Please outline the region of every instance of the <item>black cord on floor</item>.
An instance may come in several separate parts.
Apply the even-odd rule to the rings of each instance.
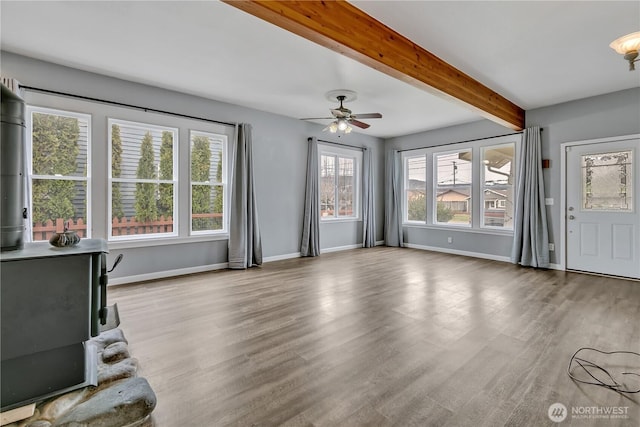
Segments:
[[[635,393],[640,393],[640,387],[636,390],[631,390],[619,381],[615,379],[613,375],[606,369],[595,363],[578,356],[578,353],[585,351],[593,351],[602,354],[612,355],[615,354],[629,354],[640,357],[639,353],[631,351],[616,351],[608,352],[589,347],[582,347],[575,352],[571,358],[567,369],[567,373],[574,381],[586,384],[601,386],[620,393],[630,394]],[[572,366],[574,370],[581,368],[586,374],[594,380],[593,382],[579,379],[572,373]],[[640,373],[634,372],[622,372],[621,375],[632,375],[640,377]],[[602,373],[606,376],[604,380],[597,377],[597,373]],[[638,364],[640,367],[640,359]]]

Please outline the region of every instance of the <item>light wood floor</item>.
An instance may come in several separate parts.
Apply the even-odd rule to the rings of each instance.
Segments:
[[[139,375],[147,378],[157,395],[158,405],[153,414],[156,427],[209,426],[325,425],[512,426],[574,425],[581,426],[640,426],[640,394],[626,397],[600,387],[576,384],[565,374],[571,354],[580,347],[589,346],[607,350],[640,350],[640,282],[553,271],[537,271],[504,263],[417,250],[380,247],[325,254],[319,257],[279,261],[245,271],[220,271],[109,289],[109,303],[118,302],[123,329],[133,356],[140,361]],[[569,417],[561,424],[552,423],[547,414],[550,404],[562,402],[571,413],[573,407],[626,407],[627,419],[580,419]]]

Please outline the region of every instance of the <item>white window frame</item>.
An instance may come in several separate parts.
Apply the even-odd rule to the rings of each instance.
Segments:
[[[189,223],[189,229],[190,235],[196,236],[228,234],[229,230],[229,206],[228,163],[229,154],[228,137],[225,135],[207,131],[194,130],[192,128],[189,132]],[[218,183],[208,183],[211,187],[221,186],[223,190],[223,228],[220,230],[211,230],[193,231],[192,211],[193,195],[192,191],[194,183],[201,185],[206,183],[195,182],[191,180],[191,170],[192,138],[195,135],[205,136],[222,143],[222,180]]]
[[[469,232],[505,235],[513,235],[513,229],[493,226],[484,226],[483,221],[484,197],[484,172],[481,164],[483,149],[495,148],[507,144],[514,144],[514,157],[512,165],[512,174],[514,178],[514,202],[517,196],[515,177],[517,177],[517,172],[521,138],[520,133],[498,137],[442,146],[435,146],[402,152],[403,194],[403,226],[439,229],[448,229],[463,232]],[[471,208],[472,214],[472,222],[470,226],[462,224],[437,223],[436,218],[437,201],[435,196],[437,187],[435,165],[435,156],[448,153],[465,151],[470,149],[472,153],[472,175],[471,192],[472,204]],[[407,202],[408,176],[408,158],[425,157],[427,166],[426,179],[427,220],[423,221],[408,220]]]
[[[25,195],[28,199],[27,203],[28,207],[28,219],[26,222],[26,241],[33,241],[33,221],[32,217],[33,207],[33,197],[32,193],[33,183],[33,179],[44,180],[53,180],[82,181],[86,183],[86,205],[85,209],[86,215],[86,223],[85,238],[91,238],[92,222],[92,216],[91,209],[92,203],[91,196],[91,169],[92,159],[91,154],[92,140],[91,142],[92,128],[91,115],[89,114],[32,105],[27,105],[25,110],[26,114],[26,134],[27,142],[25,152],[27,159],[27,171],[28,189]],[[72,176],[58,177],[47,175],[33,175],[33,155],[32,138],[33,114],[35,113],[48,114],[85,120],[87,124],[86,172],[86,176]]]
[[[475,217],[475,212],[473,208],[475,198],[474,189],[474,165],[475,153],[471,147],[467,147],[454,150],[438,151],[433,151],[432,156],[432,167],[433,171],[432,178],[432,186],[431,184],[433,198],[430,204],[433,224],[439,226],[443,226],[459,228],[472,228]],[[462,152],[470,152],[472,156],[472,173],[471,183],[467,184],[470,188],[470,197],[472,202],[471,211],[470,213],[472,222],[468,224],[446,223],[441,223],[437,221],[437,190],[438,186],[437,181],[437,156],[444,156]],[[467,199],[464,203],[469,211],[469,204]]]
[[[321,182],[321,166],[320,164],[322,156],[331,156],[336,158],[335,167],[335,178],[337,181],[338,175],[338,159],[343,158],[354,159],[354,192],[353,201],[354,205],[353,209],[354,215],[350,216],[338,216],[338,202],[337,185],[334,185],[335,197],[335,201],[334,216],[320,216],[321,223],[322,222],[361,221],[361,198],[362,194],[361,187],[362,179],[361,179],[363,156],[362,150],[357,148],[351,149],[322,144],[318,143],[318,169],[317,173],[319,182]],[[318,209],[320,209],[321,194],[319,190],[318,199]]]
[[[108,152],[107,166],[108,186],[106,191],[108,196],[107,209],[108,213],[107,220],[107,240],[110,242],[115,242],[137,240],[150,240],[171,237],[177,237],[179,234],[179,211],[178,206],[179,194],[178,169],[179,132],[179,128],[170,126],[156,125],[148,123],[118,119],[109,117],[107,120],[107,130]],[[133,235],[113,236],[112,223],[113,216],[112,211],[112,186],[113,182],[128,183],[138,183],[173,184],[173,231],[168,233],[137,234]],[[126,178],[113,178],[112,173],[112,126],[114,124],[146,130],[167,131],[172,131],[174,135],[173,140],[173,180],[157,180]]]
[[[511,166],[511,173],[514,178],[511,184],[513,188],[513,202],[515,202],[515,194],[516,162],[517,162],[516,151],[519,144],[512,141],[510,142],[505,142],[497,144],[486,145],[482,145],[479,149],[480,154],[479,165],[481,169],[480,186],[481,202],[480,206],[482,207],[479,213],[480,215],[480,228],[487,229],[496,230],[513,231],[513,226],[509,227],[489,225],[485,224],[484,206],[485,194],[485,190],[489,190],[491,188],[485,186],[485,169],[481,164],[484,159],[486,151],[502,147],[508,145],[514,145],[514,155]],[[506,212],[506,200],[495,200],[493,209],[502,209]],[[502,204],[500,207],[500,201]]]
[[[425,160],[425,172],[424,176],[425,186],[425,212],[427,222],[429,217],[429,201],[430,203],[428,173],[429,169],[427,162],[426,150],[417,150],[402,156],[403,172],[403,212],[404,218],[403,222],[409,224],[424,224],[426,221],[414,220],[409,220],[408,217],[409,204],[408,195],[410,178],[409,177],[409,169],[408,167],[410,159],[417,159],[421,158]]]

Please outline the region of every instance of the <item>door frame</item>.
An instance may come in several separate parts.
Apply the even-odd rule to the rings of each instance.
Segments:
[[[555,249],[560,250],[559,257],[560,265],[560,270],[566,271],[567,263],[567,257],[566,214],[566,208],[567,164],[567,148],[575,146],[622,141],[640,138],[640,134],[621,135],[621,136],[575,141],[561,143],[561,187],[560,210],[560,247]],[[636,211],[640,210],[640,201],[635,201]]]

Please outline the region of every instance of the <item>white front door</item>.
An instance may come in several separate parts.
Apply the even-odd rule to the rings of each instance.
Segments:
[[[640,139],[634,136],[611,141],[566,146],[566,265],[568,269],[626,277],[640,278],[640,215],[639,211],[640,195]]]

